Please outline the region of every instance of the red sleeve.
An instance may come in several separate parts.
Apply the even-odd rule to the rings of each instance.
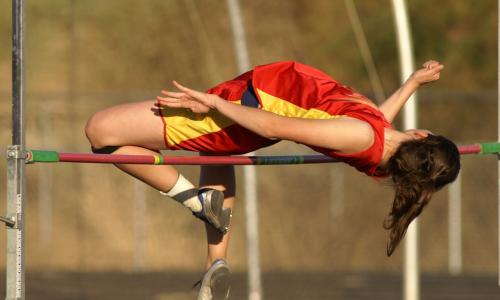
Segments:
[[[346,154],[336,152],[330,149],[314,147],[311,147],[315,150],[329,156],[340,160],[354,167],[361,172],[363,172],[370,176],[377,177],[376,172],[377,168],[381,161],[384,148],[385,134],[385,128],[392,128],[392,126],[386,119],[380,111],[370,106],[361,103],[351,102],[349,106],[344,113],[346,115],[361,120],[370,124],[374,132],[374,143],[367,149],[359,152]]]

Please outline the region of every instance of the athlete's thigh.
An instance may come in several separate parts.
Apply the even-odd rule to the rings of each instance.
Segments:
[[[104,139],[106,144],[114,146],[132,145],[145,147],[152,149],[165,149],[164,134],[164,124],[153,99],[148,101],[123,104],[111,107],[98,112],[93,116],[89,122],[90,126],[95,126],[94,131],[98,131],[98,134]]]

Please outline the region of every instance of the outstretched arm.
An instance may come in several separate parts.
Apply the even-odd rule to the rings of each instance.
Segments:
[[[439,79],[441,70],[445,67],[437,61],[430,60],[423,64],[422,68],[414,72],[402,86],[396,91],[383,103],[379,107],[380,110],[389,122],[392,122],[411,95],[422,85]]]
[[[343,152],[354,152],[361,151],[369,147],[373,141],[373,131],[369,124],[355,119],[347,118],[323,119],[322,120],[285,117],[259,109],[232,103],[223,99],[216,95],[199,92],[185,87],[175,82],[173,83],[181,92],[162,91],[162,96],[157,97],[161,104],[169,107],[186,108],[198,113],[205,113],[214,108],[230,119],[242,126],[266,138],[273,139],[285,139],[313,146],[322,147]]]

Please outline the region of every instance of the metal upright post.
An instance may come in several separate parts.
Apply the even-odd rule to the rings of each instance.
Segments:
[[[7,250],[6,273],[6,300],[25,299],[25,277],[24,238],[25,234],[24,229],[23,201],[25,196],[24,177],[25,162],[26,158],[24,146],[25,142],[24,107],[24,73],[23,62],[24,0],[13,0],[12,3],[12,79],[13,97],[12,110],[12,145],[8,147],[7,154],[7,218],[12,222],[7,224]]]

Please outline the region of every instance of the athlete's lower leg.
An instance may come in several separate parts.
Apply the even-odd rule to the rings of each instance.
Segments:
[[[119,169],[153,187],[159,191],[166,192],[170,191],[177,181],[179,176],[178,172],[174,167],[167,165],[150,165],[128,164],[115,164]],[[139,155],[156,155],[160,154],[156,151],[136,146],[122,146],[112,153],[114,154]]]
[[[234,167],[230,166],[201,166],[200,181],[200,186],[209,187],[223,191],[225,196],[224,203],[224,208],[233,208],[235,197],[235,182]],[[230,230],[224,235],[217,231],[212,226],[206,226],[208,249],[206,267],[209,268],[216,259],[225,259],[227,255],[227,250],[230,237]]]

